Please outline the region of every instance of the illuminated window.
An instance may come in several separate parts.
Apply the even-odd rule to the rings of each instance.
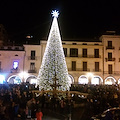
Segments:
[[[16,69],[18,68],[18,61],[14,61],[13,64],[13,68]]]

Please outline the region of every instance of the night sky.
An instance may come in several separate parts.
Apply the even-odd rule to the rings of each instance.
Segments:
[[[24,41],[26,35],[29,34],[33,35],[36,41],[45,38],[45,40],[48,36],[50,28],[52,21],[51,13],[54,9],[58,10],[60,14],[58,18],[59,25],[61,33],[62,39],[66,39],[93,38],[97,38],[107,30],[113,30],[117,31],[117,34],[120,34],[120,4],[119,0],[66,0],[42,0],[44,1],[38,0],[1,0],[0,3],[0,24],[3,24],[8,32],[9,38],[12,41],[19,42]]]

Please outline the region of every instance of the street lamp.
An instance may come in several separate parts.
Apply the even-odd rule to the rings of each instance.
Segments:
[[[92,84],[91,83],[93,77],[93,73],[87,73],[88,80],[88,84]]]
[[[22,78],[22,82],[25,82],[25,78],[29,75],[28,74],[27,72],[22,72],[18,75]]]
[[[5,81],[5,77],[2,75],[0,75],[0,84],[3,84]]]

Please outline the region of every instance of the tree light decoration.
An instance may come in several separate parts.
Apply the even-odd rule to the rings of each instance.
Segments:
[[[53,17],[58,17],[59,13],[59,11],[53,10],[51,14],[52,14]]]
[[[56,10],[52,12],[53,16],[54,16],[52,24],[49,35],[45,51],[43,57],[41,66],[39,71],[38,78],[38,82],[40,90],[44,89],[45,90],[51,90],[54,89],[50,86],[53,84],[53,80],[55,77],[59,80],[55,81],[60,85],[57,89],[58,90],[69,90],[70,84],[70,79],[68,73],[67,67],[63,50],[60,34],[57,20],[58,14],[58,10],[57,12]]]

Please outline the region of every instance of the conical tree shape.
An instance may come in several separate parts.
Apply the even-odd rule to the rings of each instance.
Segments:
[[[57,88],[55,89],[60,90],[69,90],[70,85],[68,72],[67,68],[64,54],[61,40],[58,24],[57,20],[57,16],[55,16],[54,16],[52,24],[49,35],[46,47],[42,61],[42,62],[39,72],[38,78],[39,86],[40,90],[44,89],[45,90],[50,90],[54,89],[51,87],[54,83],[54,78],[57,78],[57,81],[56,81],[58,85],[61,85]],[[56,13],[54,14],[56,15]]]

